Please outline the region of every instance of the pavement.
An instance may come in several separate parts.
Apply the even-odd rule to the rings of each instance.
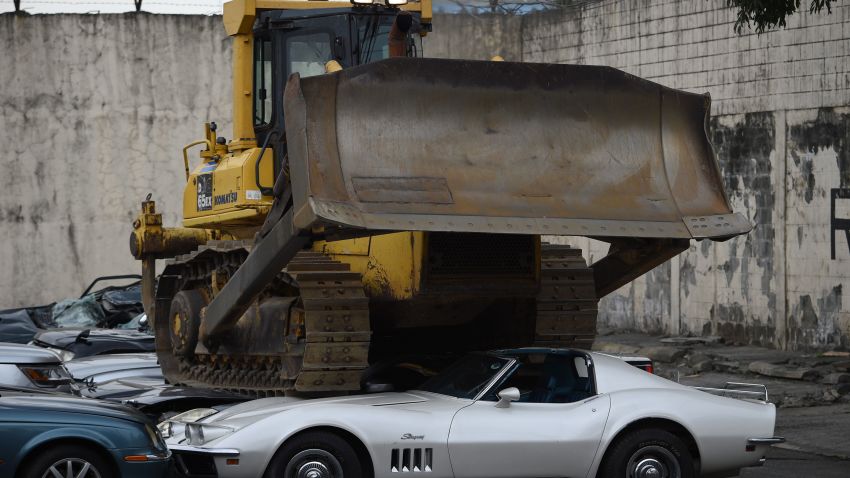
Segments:
[[[783,477],[850,478],[850,353],[840,351],[826,352],[789,352],[748,345],[725,345],[717,338],[706,339],[650,336],[639,334],[609,332],[598,337],[593,349],[598,351],[641,355],[653,358],[656,374],[687,385],[723,388],[726,382],[759,383],[767,386],[770,401],[777,405],[776,435],[786,437],[787,443],[770,448],[766,466],[742,470],[740,477]]]
[[[743,469],[738,477],[745,478],[847,478],[850,474],[850,461],[843,460],[806,453],[778,448],[774,447],[769,451],[765,465],[761,467]]]

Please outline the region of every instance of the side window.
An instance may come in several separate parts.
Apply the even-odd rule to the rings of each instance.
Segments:
[[[325,73],[325,64],[332,59],[332,36],[326,32],[319,32],[300,35],[292,35],[287,38],[285,44],[285,56],[288,60],[287,77],[293,73],[298,72],[302,78]]]
[[[272,50],[271,41],[267,39],[256,38],[254,48],[254,122],[256,126],[260,126],[270,123],[272,115]]]
[[[495,387],[485,396],[484,400],[497,401],[496,393],[506,388],[515,387],[520,391],[520,402],[529,403],[572,403],[592,396],[592,386],[586,361],[583,357],[561,354],[530,354],[520,358],[520,364],[503,382]]]

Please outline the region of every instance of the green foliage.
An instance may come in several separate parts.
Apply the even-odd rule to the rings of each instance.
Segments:
[[[786,26],[786,18],[799,10],[802,0],[725,0],[728,7],[737,9],[737,17],[734,28],[739,34],[745,26],[750,28],[754,25],[756,32],[760,33],[777,27],[782,28]],[[831,14],[831,5],[835,0],[811,0],[809,7],[809,13],[820,13],[824,8]]]

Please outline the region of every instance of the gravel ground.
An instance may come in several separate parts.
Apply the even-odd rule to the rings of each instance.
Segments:
[[[850,461],[820,456],[813,454],[775,448],[769,451],[766,464],[762,467],[744,469],[738,476],[742,478],[846,478],[850,475]]]

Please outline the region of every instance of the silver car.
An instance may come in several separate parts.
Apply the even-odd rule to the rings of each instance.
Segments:
[[[64,366],[58,354],[50,350],[30,345],[0,343],[0,386],[4,386],[19,389],[29,389],[43,391],[63,392],[78,394],[79,390],[68,371]]]
[[[119,354],[98,355],[79,358],[65,362],[66,367],[76,382],[89,387],[95,387],[111,381],[129,378],[151,380],[158,385],[165,382],[155,353],[123,353]]]
[[[693,476],[735,474],[739,468],[761,464],[768,446],[783,440],[774,436],[775,407],[763,397],[745,394],[746,400],[723,397],[681,385],[632,367],[614,356],[573,350],[520,349],[468,355],[413,391],[320,399],[268,398],[247,402],[221,411],[196,409],[161,425],[179,471],[188,476],[322,478],[417,475],[452,478],[541,477],[575,477],[688,478]]]

